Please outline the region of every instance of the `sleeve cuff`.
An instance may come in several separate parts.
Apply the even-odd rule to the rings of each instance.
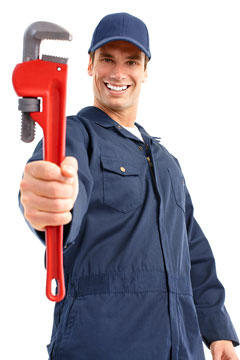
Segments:
[[[213,314],[213,316],[207,317],[202,315],[198,316],[198,318],[200,329],[202,335],[202,339],[206,346],[210,349],[210,345],[213,341],[222,340],[228,340],[232,341],[234,347],[240,345],[239,340],[233,325],[225,307],[224,308],[225,314]]]

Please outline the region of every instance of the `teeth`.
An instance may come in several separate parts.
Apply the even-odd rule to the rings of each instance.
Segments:
[[[127,88],[127,86],[125,85],[121,87],[115,86],[113,86],[108,83],[107,82],[107,87],[112,90],[119,91],[126,90]]]

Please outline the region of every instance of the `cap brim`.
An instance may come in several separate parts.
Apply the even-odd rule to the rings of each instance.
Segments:
[[[129,38],[125,36],[121,37],[122,36],[112,36],[114,37],[109,37],[104,39],[100,41],[92,47],[89,48],[88,53],[93,52],[102,46],[110,42],[118,40],[123,40],[129,42],[133,44],[139,48],[148,56],[149,60],[151,59],[151,53],[144,47],[140,43],[135,40],[131,38]]]

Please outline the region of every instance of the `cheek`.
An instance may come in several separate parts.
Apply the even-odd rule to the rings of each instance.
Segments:
[[[97,91],[99,92],[100,88],[100,77],[98,72],[95,72],[93,79],[94,87],[96,90]]]
[[[104,77],[105,75],[106,74],[102,71],[97,70],[96,72],[95,70],[94,77],[94,81],[97,87],[100,88],[98,87],[102,86]]]
[[[141,88],[142,83],[145,78],[144,74],[142,70],[138,71],[135,71],[137,72],[133,74],[133,78],[135,85],[137,88]]]
[[[135,79],[136,80],[135,85],[136,83],[136,88],[138,91],[139,92],[141,88],[142,84],[142,80],[143,80],[142,76],[140,76]]]

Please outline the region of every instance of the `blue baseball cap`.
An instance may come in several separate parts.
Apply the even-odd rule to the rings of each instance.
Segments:
[[[107,43],[117,40],[124,40],[129,42],[140,48],[147,56],[150,61],[151,55],[149,45],[149,37],[148,30],[144,22],[138,18],[127,13],[114,13],[106,16],[101,20],[94,31],[90,47],[87,53],[93,52],[100,47]]]

